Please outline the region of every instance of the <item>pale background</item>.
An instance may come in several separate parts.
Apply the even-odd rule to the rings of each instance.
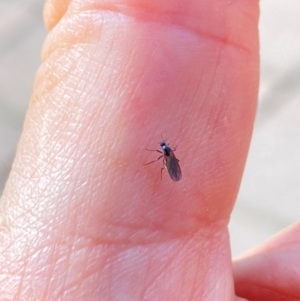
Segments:
[[[299,219],[300,211],[300,0],[261,0],[260,34],[261,50],[261,81],[259,97],[259,105],[253,137],[248,160],[236,206],[233,212],[230,227],[232,246],[232,252],[234,256],[263,241],[280,230]],[[25,113],[32,88],[34,75],[39,64],[41,47],[46,34],[42,18],[43,0],[0,0],[0,160],[0,193],[1,193],[12,161],[20,134]]]

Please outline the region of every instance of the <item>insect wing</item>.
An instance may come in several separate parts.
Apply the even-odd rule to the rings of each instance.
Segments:
[[[165,157],[165,165],[171,178],[173,181],[177,181],[181,180],[182,176],[181,168],[180,167],[178,162],[180,161],[175,157],[175,156],[173,152],[172,152],[169,157]]]

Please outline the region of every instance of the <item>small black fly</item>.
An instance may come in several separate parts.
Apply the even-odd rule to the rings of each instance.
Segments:
[[[146,149],[149,151],[154,151],[158,152],[162,154],[159,158],[155,160],[145,164],[146,165],[153,163],[159,160],[163,157],[163,166],[161,169],[161,179],[162,177],[162,172],[164,168],[166,168],[172,180],[176,182],[181,180],[182,176],[181,167],[180,169],[179,161],[175,156],[174,151],[176,151],[176,147],[172,150],[167,143],[163,140],[160,144],[161,150],[152,150]]]

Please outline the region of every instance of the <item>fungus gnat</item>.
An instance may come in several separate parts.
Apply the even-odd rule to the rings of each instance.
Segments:
[[[161,179],[162,177],[162,172],[164,168],[166,168],[172,180],[176,182],[181,180],[182,176],[182,174],[181,169],[179,165],[179,161],[175,156],[174,151],[176,150],[176,146],[174,149],[171,149],[167,143],[163,140],[160,144],[161,150],[153,150],[145,149],[149,151],[154,151],[158,152],[162,154],[159,158],[153,161],[149,162],[144,165],[147,165],[153,163],[159,160],[163,157],[163,166],[161,169]]]

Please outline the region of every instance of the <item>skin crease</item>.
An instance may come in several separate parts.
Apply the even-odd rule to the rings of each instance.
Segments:
[[[135,0],[121,1],[72,1],[48,0],[45,7],[45,23],[49,33],[42,52],[42,63],[38,71],[22,135],[13,167],[0,203],[0,300],[220,300],[245,300],[234,295],[253,300],[300,300],[297,270],[286,269],[289,262],[273,264],[287,253],[297,260],[299,240],[295,239],[299,227],[290,229],[271,241],[234,262],[233,272],[227,226],[240,183],[250,141],[256,107],[259,69],[258,44],[258,1],[214,1],[208,0],[180,1],[170,0],[142,1]],[[144,167],[143,164],[157,158],[159,154],[147,152],[146,148],[158,148],[162,133],[172,148],[178,145],[176,152],[183,174],[183,179],[175,184],[164,171],[162,182],[160,178],[161,161]],[[277,277],[267,277],[273,270]]]

